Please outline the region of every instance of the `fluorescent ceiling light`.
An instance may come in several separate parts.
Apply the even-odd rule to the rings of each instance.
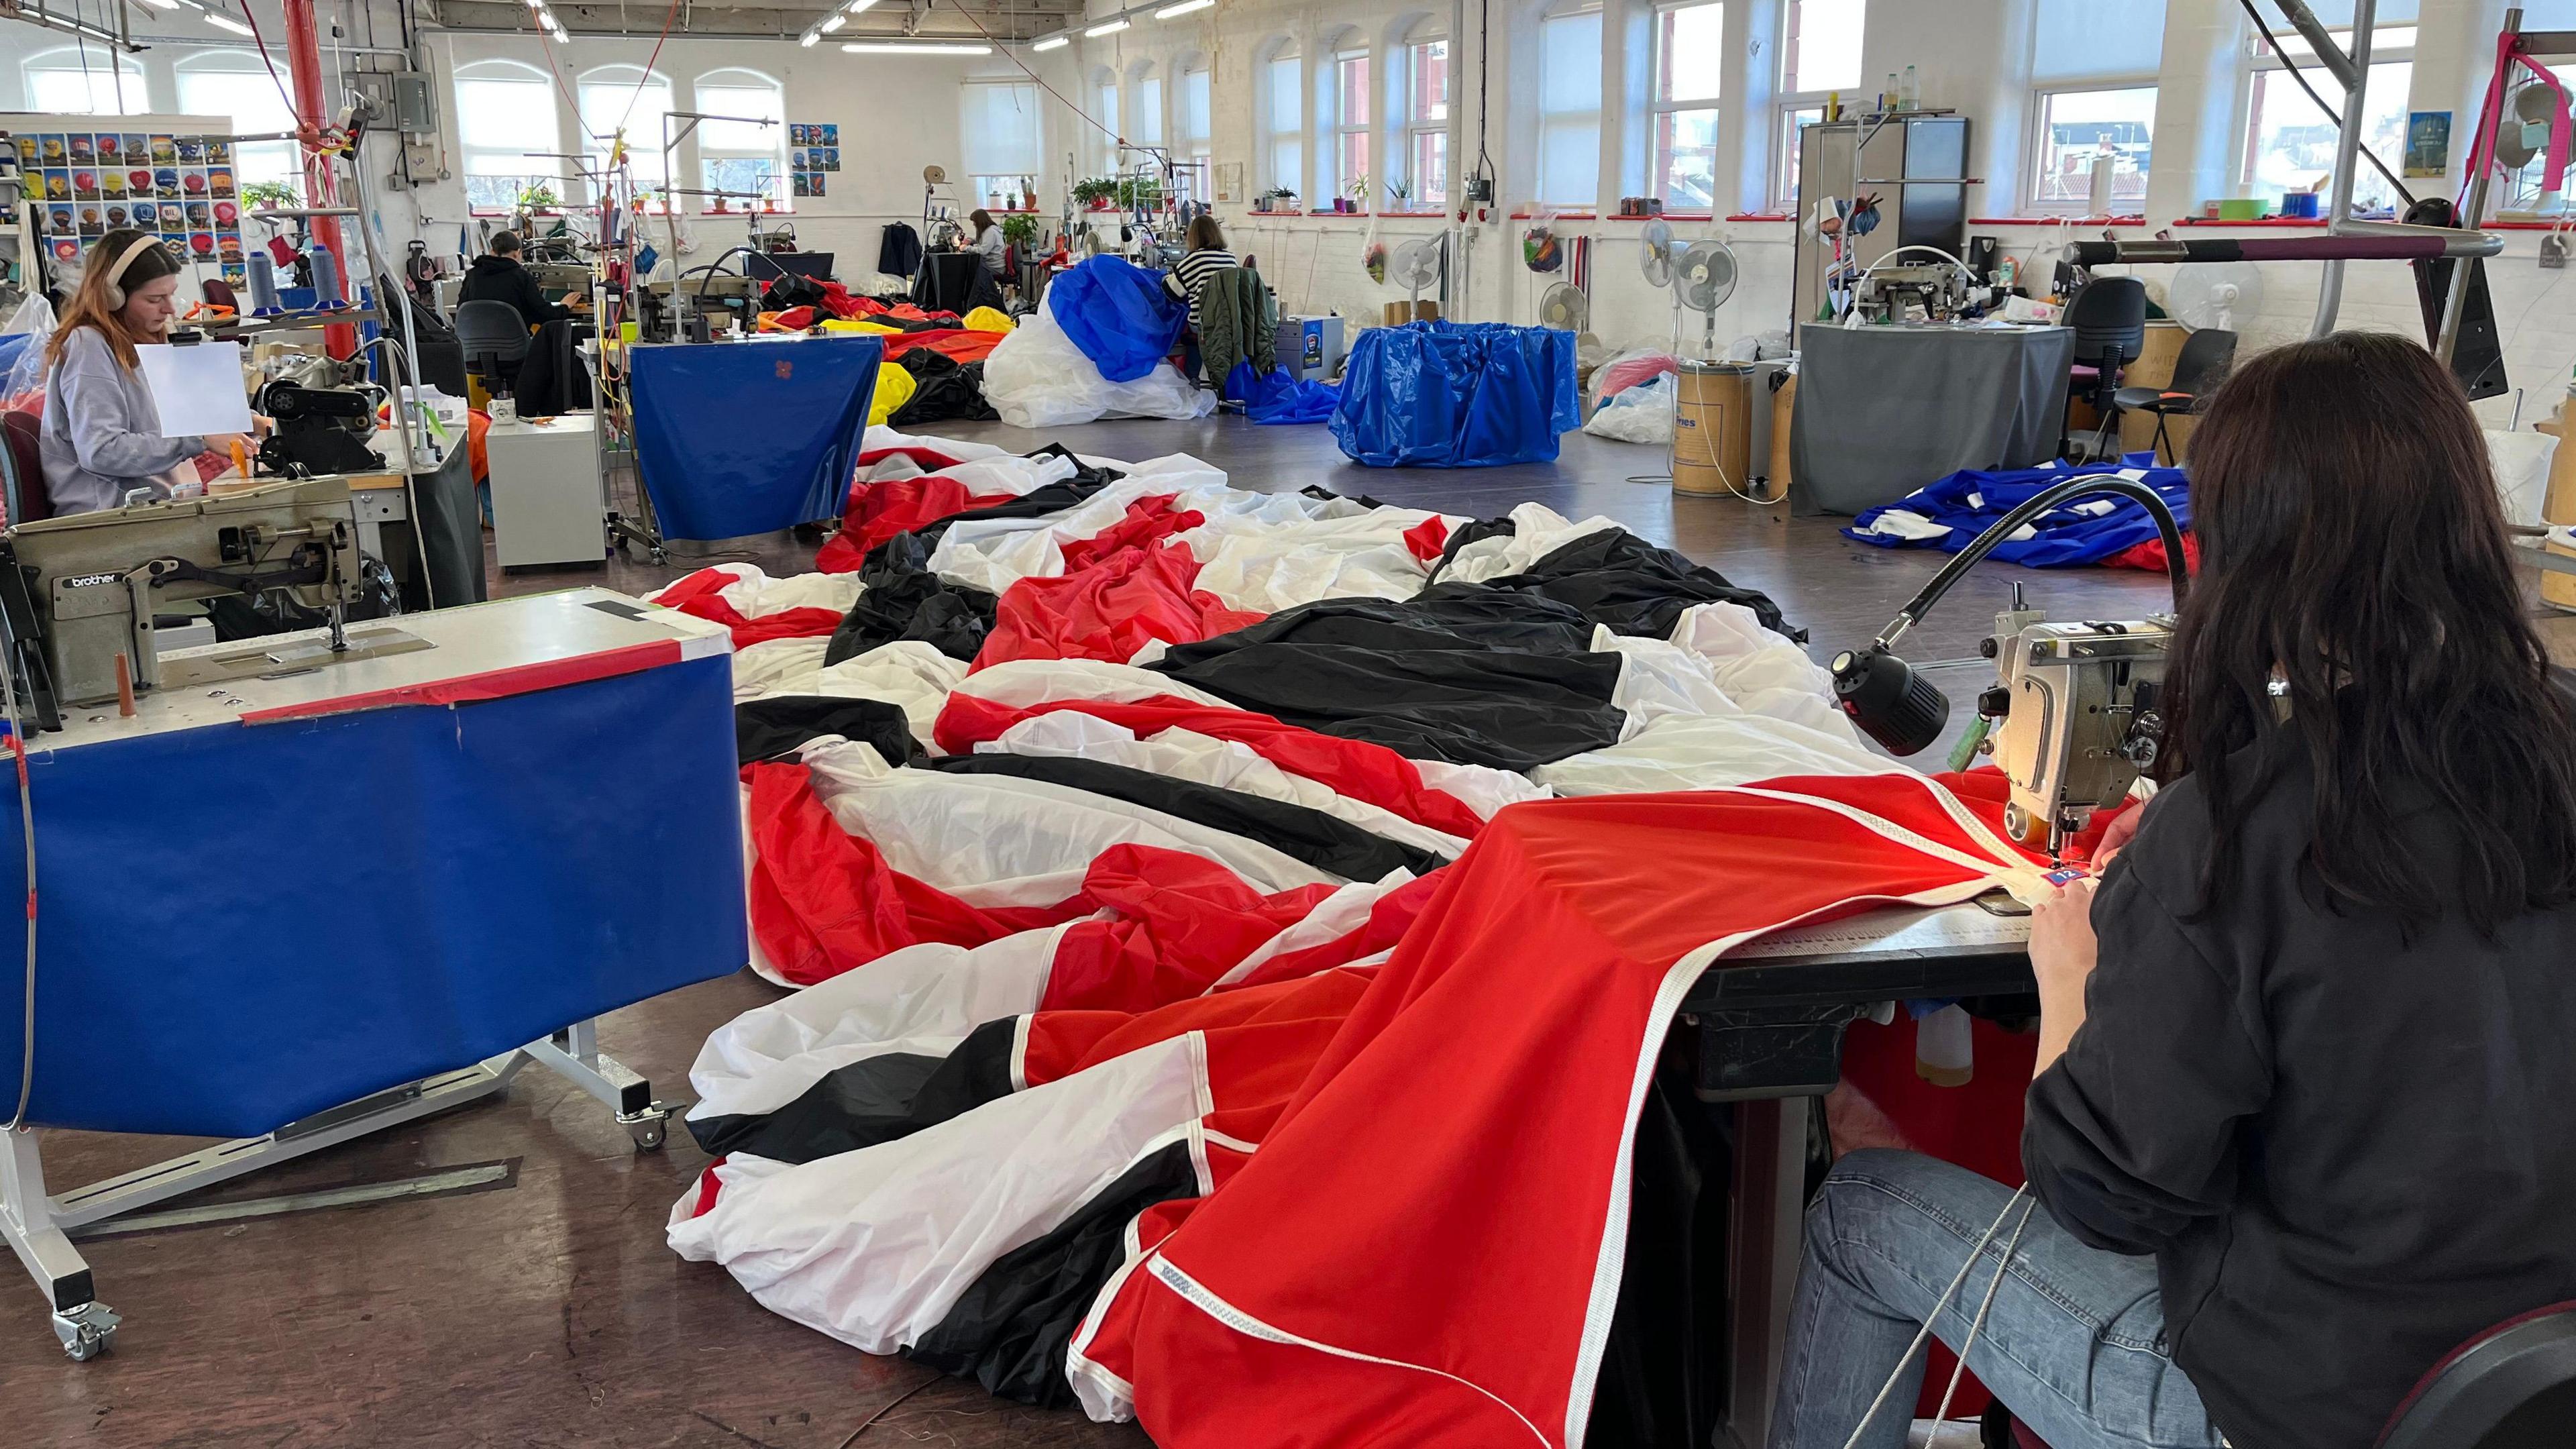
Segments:
[[[1201,10],[1212,8],[1216,0],[1181,0],[1181,3],[1170,5],[1153,12],[1156,20],[1164,20]]]
[[[1059,34],[1035,42],[1030,48],[1038,53],[1061,48],[1069,44],[1070,37]]]
[[[819,28],[819,33],[826,34],[835,32],[842,28],[847,22],[846,14],[836,13],[822,22]]]
[[[865,12],[874,6],[879,0],[851,0],[845,8],[845,14],[854,16]]]
[[[153,5],[166,11],[179,9],[178,0],[147,0]]]
[[[923,43],[862,42],[844,44],[840,47],[845,53],[982,56],[991,54],[990,45],[966,43]]]
[[[798,44],[802,47],[813,47],[820,41],[820,32],[809,30],[800,37]]]
[[[1086,38],[1098,38],[1129,28],[1131,22],[1122,18],[1087,28],[1083,33]]]
[[[253,36],[254,32],[251,27],[226,15],[212,12],[208,12],[205,16],[207,23],[221,29],[244,36]]]

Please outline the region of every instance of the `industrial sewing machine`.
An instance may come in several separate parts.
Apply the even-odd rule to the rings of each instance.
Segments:
[[[121,695],[292,671],[429,647],[417,637],[388,623],[347,629],[347,608],[360,597],[363,575],[357,523],[346,478],[278,481],[222,496],[158,501],[22,524],[0,533],[0,642],[21,718],[31,730],[58,730],[64,709],[118,700]],[[288,641],[255,639],[162,653],[155,644],[156,611],[166,603],[256,595],[288,590],[298,604],[327,616],[327,637]]]
[[[1968,309],[1977,298],[1971,287],[1971,277],[1965,269],[1944,261],[1925,264],[1892,264],[1872,268],[1862,273],[1855,285],[1853,309],[1872,324],[1949,321]]]
[[[2066,841],[2086,827],[2096,810],[2117,807],[2159,754],[2163,724],[2159,704],[2172,617],[2112,622],[2054,622],[2027,606],[2016,583],[2011,609],[2001,613],[1981,652],[1998,663],[1999,684],[1980,693],[1974,742],[2004,770],[2012,788],[2005,823],[2016,840],[2059,859]],[[1948,696],[1889,649],[1967,570],[2034,517],[2082,495],[2109,492],[2146,505],[2164,542],[2177,615],[2188,583],[2178,526],[2161,498],[2141,483],[2115,475],[2082,475],[2042,490],[2008,513],[1956,555],[1867,647],[1838,654],[1831,665],[1837,700],[1861,728],[1894,755],[1912,755],[1931,745],[1948,723]]]

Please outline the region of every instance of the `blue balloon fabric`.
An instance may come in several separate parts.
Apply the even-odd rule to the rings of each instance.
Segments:
[[[1073,343],[1111,383],[1131,382],[1145,377],[1174,351],[1188,320],[1187,305],[1169,295],[1160,273],[1142,269],[1118,257],[1102,256],[1085,259],[1050,282],[1044,295],[1055,319]]]
[[[1249,361],[1238,361],[1226,381],[1225,396],[1243,402],[1247,419],[1259,425],[1309,424],[1328,420],[1338,403],[1339,391],[1329,384],[1297,380],[1283,368],[1274,368],[1268,375],[1256,376]]]
[[[1365,466],[1474,467],[1552,461],[1558,456],[1560,435],[1581,426],[1575,371],[1576,335],[1562,330],[1433,320],[1362,330],[1349,353],[1330,427],[1345,454]]]
[[[2152,488],[2170,507],[2182,529],[2191,527],[2190,498],[2185,471],[2155,466],[2153,453],[2138,453],[2117,462],[1997,471],[1961,470],[1893,503],[1859,513],[1843,532],[1846,537],[1879,547],[1933,547],[1955,554],[2012,509],[2046,487],[2076,476],[2114,474],[2134,478]],[[2142,503],[2112,495],[2078,498],[2031,521],[2024,537],[2000,543],[1988,556],[1993,560],[2041,568],[2091,565],[2159,536],[2153,518]],[[1891,512],[1909,514],[1949,531],[1932,537],[1910,520],[1880,521]]]
[[[716,345],[680,344],[639,346],[630,351],[637,452],[642,477],[666,539],[717,540],[786,529],[801,523],[839,518],[845,509],[885,347],[876,336],[825,336],[788,341]]]

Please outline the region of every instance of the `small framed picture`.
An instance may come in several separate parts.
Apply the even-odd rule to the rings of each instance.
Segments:
[[[815,133],[812,138],[816,144],[837,148],[839,141],[837,123],[824,123],[811,128]]]
[[[838,147],[826,147],[820,153],[822,158],[820,170],[828,171],[838,171],[841,167]]]

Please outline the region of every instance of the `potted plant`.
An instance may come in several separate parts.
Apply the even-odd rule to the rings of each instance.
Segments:
[[[1160,205],[1162,198],[1162,186],[1157,178],[1132,176],[1119,179],[1115,190],[1117,209],[1123,212],[1150,210]]]
[[[246,182],[241,189],[241,197],[256,209],[264,210],[295,205],[298,199],[295,189],[289,182],[271,180]]]
[[[559,206],[559,197],[551,184],[541,183],[522,188],[516,200],[517,210],[534,213],[553,210]]]
[[[1020,187],[1023,209],[1033,212],[1037,209],[1037,195],[1033,177],[1024,175],[1020,179]]]
[[[1298,195],[1297,191],[1285,186],[1276,186],[1261,195],[1256,204],[1256,209],[1265,212],[1294,212]]]
[[[1390,203],[1390,211],[1405,211],[1410,209],[1411,191],[1409,180],[1400,178],[1385,183]]]
[[[1024,260],[1033,254],[1041,234],[1041,227],[1036,217],[1030,214],[1012,214],[1001,219],[1001,228],[1005,241],[1017,249]]]
[[[1090,178],[1076,183],[1071,191],[1075,201],[1087,210],[1107,210],[1117,192],[1118,184],[1114,181],[1104,178]]]
[[[1347,206],[1344,198],[1335,198],[1335,210],[1356,212],[1364,207],[1371,193],[1371,177],[1363,170],[1353,178],[1347,188]]]

